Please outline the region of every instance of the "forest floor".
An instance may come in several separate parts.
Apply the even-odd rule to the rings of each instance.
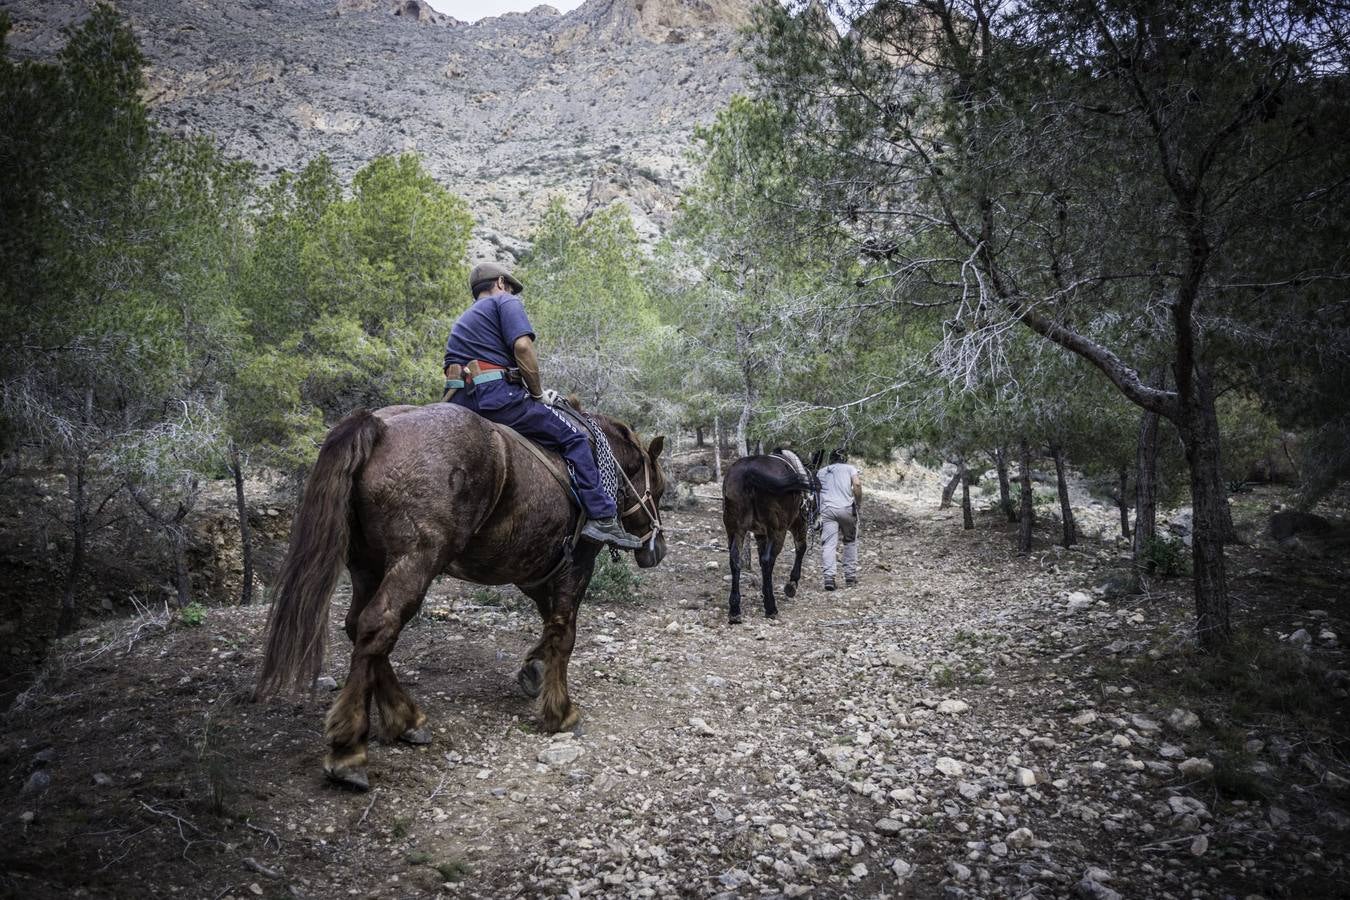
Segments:
[[[1350,812],[1345,663],[1336,635],[1347,634],[1346,556],[1304,541],[1294,552],[1259,535],[1276,495],[1263,488],[1236,501],[1249,542],[1230,548],[1229,567],[1242,652],[1230,663],[1201,658],[1191,649],[1189,580],[1155,579],[1148,594],[1123,594],[1126,549],[1111,534],[1112,508],[1083,508],[1084,541],[1071,551],[1051,545],[1055,525],[1046,521],[1030,558],[1015,556],[1013,529],[986,510],[963,532],[958,508],[936,511],[937,477],[873,492],[864,515],[861,585],[829,594],[821,591],[818,548],[812,547],[800,592],[774,624],[763,620],[754,576],[746,577],[746,625],[726,624],[724,539],[714,498],[668,515],[670,554],[626,601],[583,605],[569,683],[584,717],[580,735],[539,734],[534,705],[516,692],[514,674],[540,628],[533,607],[512,593],[438,581],[395,652],[396,672],[430,714],[431,746],[372,745],[369,794],[330,788],[320,774],[322,716],[333,694],[259,704],[251,702],[265,610],[211,607],[199,625],[149,616],[99,623],[58,646],[39,678],[9,709],[0,738],[0,896],[228,897],[457,896],[1346,897]],[[330,676],[344,679],[348,644],[340,631],[346,588],[334,600]]]

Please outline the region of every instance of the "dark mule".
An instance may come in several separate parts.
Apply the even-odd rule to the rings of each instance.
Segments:
[[[569,496],[542,457],[501,428],[465,409],[445,403],[419,407],[399,406],[353,412],[329,433],[308,481],[277,582],[259,685],[260,697],[287,687],[309,690],[323,663],[330,600],[342,565],[351,573],[352,597],[344,628],[353,645],[349,678],[326,717],[327,756],[323,767],[331,779],[365,790],[371,702],[378,708],[386,737],[427,743],[426,716],[398,683],[389,656],[404,624],[416,613],[432,580],[440,573],[482,584],[515,584],[535,601],[544,623],[542,638],[526,655],[517,680],[529,697],[542,697],[542,725],[550,733],[573,727],[580,716],[567,691],[567,667],[574,644],[577,610],[590,580],[600,545],[582,542],[563,563],[562,547],[574,534],[577,512]],[[656,566],[666,552],[657,509],[665,484],[658,462],[664,439],[658,436],[646,448],[627,425],[596,415],[623,473],[619,503],[624,528],[645,538],[635,557],[642,568]]]
[[[729,601],[729,622],[736,625],[742,621],[740,582],[742,545],[748,532],[755,535],[761,572],[763,601],[766,618],[775,619],[778,612],[773,592],[772,573],[777,556],[784,546],[785,533],[791,529],[795,546],[794,564],[783,594],[790,599],[796,593],[807,543],[807,530],[810,514],[807,499],[812,495],[814,483],[809,472],[779,455],[758,455],[740,458],[729,467],[723,480],[723,516],[729,547],[732,580]]]

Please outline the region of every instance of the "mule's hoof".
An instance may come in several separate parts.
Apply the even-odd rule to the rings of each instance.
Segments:
[[[337,766],[331,767],[325,766],[325,773],[329,780],[335,784],[353,790],[363,792],[368,791],[370,787],[368,775],[365,767],[357,767]]]
[[[789,582],[784,587],[784,595],[788,598],[794,598],[797,592],[797,582]]]
[[[545,667],[542,660],[534,659],[522,666],[517,675],[517,684],[526,697],[537,700],[542,691]]]
[[[729,617],[728,623],[732,625],[741,624],[743,620],[742,616],[739,614],[734,614]]]
[[[580,712],[578,706],[572,705],[560,725],[557,731],[576,731],[580,730]]]
[[[429,729],[424,727],[406,729],[399,737],[399,740],[409,744],[420,746],[432,743],[432,736]]]

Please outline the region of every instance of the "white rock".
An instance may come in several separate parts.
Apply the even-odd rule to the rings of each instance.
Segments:
[[[1209,845],[1208,837],[1202,834],[1195,837],[1190,846],[1190,851],[1192,855],[1198,857],[1203,855],[1207,852]]]
[[[1028,788],[1036,785],[1038,780],[1036,774],[1033,770],[1023,767],[1018,767],[1015,776],[1015,781],[1019,786]]]
[[[897,858],[891,863],[890,868],[893,873],[898,880],[903,882],[912,874],[914,870],[912,865],[905,861]]]
[[[702,736],[715,736],[719,733],[714,729],[703,719],[699,717],[692,717],[688,720],[688,724],[694,729],[696,733]]]
[[[327,675],[323,675],[316,678],[314,685],[315,688],[324,690],[333,691],[337,690],[339,686],[335,678]]]
[[[1070,724],[1081,726],[1092,724],[1097,721],[1097,714],[1091,710],[1087,710],[1073,717],[1069,720]]]
[[[944,714],[958,714],[966,712],[970,709],[970,705],[965,701],[957,699],[947,699],[938,704],[937,708],[937,712]]]
[[[944,756],[938,758],[935,763],[935,768],[941,773],[950,777],[960,777],[964,771],[962,764],[955,760],[949,757]]]
[[[1071,613],[1083,610],[1093,605],[1094,601],[1090,595],[1082,591],[1075,591],[1068,596],[1066,604]]]
[[[876,831],[885,834],[894,834],[899,832],[903,826],[899,821],[889,818],[882,818],[875,823],[874,827]]]
[[[1014,849],[1022,849],[1030,845],[1034,838],[1034,834],[1029,828],[1023,827],[1019,827],[1008,834],[1005,840],[1007,845]]]
[[[1185,732],[1194,730],[1200,726],[1200,719],[1196,714],[1188,710],[1176,708],[1167,716],[1167,724],[1176,731]]]
[[[573,742],[554,743],[539,751],[537,755],[538,762],[552,766],[559,766],[566,765],[575,761],[582,755],[583,751],[581,746]]]
[[[1130,721],[1134,728],[1141,732],[1148,734],[1154,733],[1161,730],[1161,725],[1156,721],[1148,717],[1138,714],[1134,714],[1130,716]]]
[[[959,881],[969,880],[972,873],[969,867],[957,862],[953,861],[947,864],[946,871],[954,878]]]
[[[1308,631],[1301,628],[1289,635],[1288,639],[1289,643],[1302,648],[1307,648],[1312,642],[1312,638]]]
[[[789,839],[789,832],[786,826],[780,823],[775,823],[770,825],[769,830],[769,834],[772,839],[779,842],[787,842]]]
[[[830,746],[819,750],[818,755],[840,773],[847,773],[853,771],[857,766],[857,761],[847,747],[839,746]]]
[[[1178,764],[1178,769],[1182,774],[1192,778],[1205,778],[1213,774],[1215,765],[1207,759],[1191,757]]]

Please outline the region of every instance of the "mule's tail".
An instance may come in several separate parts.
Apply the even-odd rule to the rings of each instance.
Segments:
[[[747,487],[755,491],[778,495],[796,492],[813,490],[811,484],[794,472],[790,473],[776,473],[766,472],[756,468],[749,468],[744,475],[744,482]]]
[[[383,433],[385,424],[368,410],[360,409],[347,416],[329,432],[306,484],[302,501],[293,522],[288,551],[278,574],[257,693],[262,698],[292,686],[302,690],[310,687],[322,668],[326,647],[328,609],[342,565],[346,562],[351,522],[350,502],[353,483]]]

